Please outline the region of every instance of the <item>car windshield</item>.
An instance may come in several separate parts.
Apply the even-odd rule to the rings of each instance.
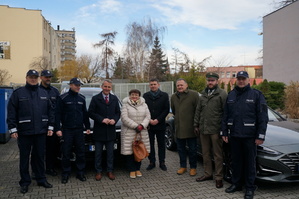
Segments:
[[[281,121],[283,121],[284,120],[282,116],[277,113],[270,108],[268,108],[268,117],[270,122]]]
[[[94,89],[86,88],[81,88],[80,91],[81,94],[85,96],[87,110],[89,106],[91,101],[92,97],[100,93],[103,90],[100,88],[92,88]]]

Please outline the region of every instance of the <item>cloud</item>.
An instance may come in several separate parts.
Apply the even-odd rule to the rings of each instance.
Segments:
[[[177,24],[181,24],[185,23],[204,27],[210,29],[232,29],[230,30],[237,29],[239,25],[245,22],[253,20],[255,21],[258,20],[258,16],[263,16],[269,8],[272,0],[267,0],[263,1],[257,0],[235,0],[217,1],[195,0],[183,0],[185,1],[177,0],[153,0],[152,6],[158,10],[172,23]]]
[[[99,1],[93,4],[88,5],[80,8],[78,14],[80,19],[81,18],[94,18],[103,15],[111,14],[115,14],[116,12],[120,12],[120,11],[122,7],[122,3],[118,1],[114,0],[102,0],[104,1]]]
[[[192,48],[184,44],[177,41],[172,41],[172,46],[174,46],[179,49],[183,52],[189,55],[189,58],[192,60],[201,61],[206,58],[211,56],[211,58],[208,64],[208,65],[212,66],[222,61],[226,62],[224,63],[226,64],[234,66],[241,65],[252,65],[261,64],[259,59],[258,61],[258,59],[261,48],[256,46],[241,45],[223,46],[217,46],[209,48],[197,49],[199,48]],[[173,52],[172,50],[168,50],[168,57],[172,57]]]

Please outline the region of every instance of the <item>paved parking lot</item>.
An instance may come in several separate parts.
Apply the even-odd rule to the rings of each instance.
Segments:
[[[175,173],[178,168],[178,154],[175,152],[167,151],[166,158],[168,169],[165,173],[157,167],[151,171],[146,171],[145,169],[148,163],[148,159],[143,161],[141,172],[144,173],[142,177],[134,179],[129,179],[129,174],[124,168],[123,162],[118,163],[115,170],[116,180],[112,181],[105,176],[99,181],[94,181],[94,174],[93,165],[89,165],[86,172],[87,182],[81,182],[75,178],[75,172],[72,175],[68,184],[60,184],[60,176],[54,177],[49,176],[48,181],[53,184],[53,189],[39,188],[34,180],[29,187],[29,191],[24,195],[20,193],[18,184],[19,176],[18,165],[19,161],[17,144],[16,140],[11,140],[5,144],[0,144],[0,198],[31,198],[36,199],[43,198],[62,199],[107,198],[111,199],[116,198],[132,199],[143,198],[155,198],[170,199],[175,198],[194,199],[196,198],[201,199],[232,199],[243,198],[243,192],[239,192],[232,194],[225,193],[224,189],[230,185],[226,181],[223,189],[216,189],[213,181],[203,182],[199,183],[195,181],[196,177],[190,177],[187,173],[180,176]],[[259,189],[256,192],[255,198],[282,199],[299,199],[299,183],[266,183],[258,182]],[[201,175],[203,171],[201,161],[198,164],[198,172],[197,176]]]

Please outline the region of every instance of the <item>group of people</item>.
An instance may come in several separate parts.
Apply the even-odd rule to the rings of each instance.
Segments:
[[[141,162],[135,161],[132,146],[136,133],[140,135],[149,153],[149,164],[146,169],[150,170],[156,167],[155,141],[157,139],[159,163],[159,167],[164,171],[168,170],[165,163],[165,132],[166,126],[165,119],[171,109],[174,115],[175,135],[180,161],[180,167],[176,173],[182,176],[187,170],[187,158],[189,158],[189,174],[194,177],[197,173],[197,144],[199,138],[202,147],[204,174],[195,181],[200,182],[213,179],[212,155],[215,165],[215,180],[217,189],[223,187],[223,142],[230,143],[232,159],[232,185],[224,191],[230,193],[241,190],[245,180],[246,191],[244,198],[253,198],[256,187],[254,183],[256,172],[255,164],[256,152],[256,146],[264,142],[268,119],[266,102],[262,93],[250,88],[248,72],[244,71],[238,71],[235,88],[228,94],[218,86],[219,75],[215,73],[206,73],[207,87],[200,93],[189,89],[186,80],[180,78],[176,82],[176,91],[171,97],[170,104],[168,94],[160,90],[160,85],[158,79],[150,79],[149,84],[150,90],[141,96],[141,92],[136,89],[129,90],[129,96],[123,99],[121,109],[117,97],[111,93],[112,87],[112,80],[104,80],[101,86],[102,91],[93,97],[87,110],[85,97],[79,93],[82,82],[77,78],[72,78],[69,83],[70,87],[69,91],[60,96],[57,89],[50,85],[52,74],[48,69],[41,72],[41,84],[38,84],[39,73],[34,70],[28,70],[26,77],[26,85],[15,90],[9,100],[8,107],[7,123],[12,137],[18,139],[18,145],[20,153],[20,181],[21,193],[26,193],[31,182],[29,171],[30,154],[32,171],[38,185],[47,188],[52,188],[51,184],[46,181],[45,173],[53,176],[57,175],[53,164],[57,151],[53,144],[59,136],[61,142],[62,164],[61,183],[68,183],[71,171],[71,165],[70,161],[73,148],[75,148],[77,173],[76,178],[82,181],[87,181],[84,174],[85,166],[84,136],[83,131],[90,135],[90,125],[89,118],[94,119],[93,138],[95,145],[95,180],[101,180],[103,172],[102,160],[104,146],[107,152],[106,171],[109,179],[114,180],[113,165],[114,160],[113,153],[116,136],[115,126],[119,119],[122,119],[121,136],[121,153],[125,158],[130,178],[141,177]]]
[[[244,184],[246,189],[244,199],[252,199],[257,188],[254,184],[256,173],[256,165],[257,145],[263,144],[267,127],[268,119],[267,105],[263,94],[259,91],[250,87],[250,80],[247,71],[239,71],[236,77],[236,87],[228,94],[218,86],[219,74],[211,72],[206,74],[206,88],[199,94],[195,91],[188,89],[188,83],[183,79],[177,79],[176,84],[177,92],[172,95],[171,100],[171,106],[175,121],[175,133],[180,161],[180,168],[176,173],[180,175],[184,174],[187,170],[187,156],[189,156],[190,174],[192,176],[196,175],[197,157],[197,139],[200,139],[202,150],[204,173],[201,177],[196,178],[197,183],[213,179],[213,167],[212,160],[214,160],[215,169],[214,176],[216,188],[223,188],[223,159],[224,155],[223,148],[223,142],[230,143],[230,152],[232,160],[232,185],[225,190],[226,193],[232,193],[237,191],[241,191]],[[188,147],[188,152],[186,149],[186,144]]]

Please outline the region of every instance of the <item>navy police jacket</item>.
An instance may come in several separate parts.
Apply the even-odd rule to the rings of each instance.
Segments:
[[[54,110],[51,101],[49,100],[48,93],[37,85],[32,85],[26,84],[26,86],[16,89],[11,96],[8,103],[7,110],[7,122],[9,130],[11,134],[16,132],[20,135],[30,135],[47,133],[48,130],[53,130],[54,122]]]
[[[47,91],[48,94],[53,106],[54,106],[55,109],[55,107],[56,101],[60,94],[58,90],[56,90],[58,89],[54,87],[50,85],[51,86],[45,87],[41,84],[40,83],[40,87],[46,91]]]
[[[266,100],[261,92],[255,89],[250,88],[249,84],[243,88],[235,87],[228,95],[225,107],[222,123],[222,136],[229,136],[243,138],[254,138],[264,140],[265,138],[268,120],[268,116]]]
[[[74,92],[70,89],[68,92],[63,94],[59,96],[56,102],[55,126],[55,131],[58,131],[62,129],[69,129],[80,128],[84,129],[84,126],[86,129],[90,129],[90,124],[88,115],[87,111],[85,98],[82,94]]]

